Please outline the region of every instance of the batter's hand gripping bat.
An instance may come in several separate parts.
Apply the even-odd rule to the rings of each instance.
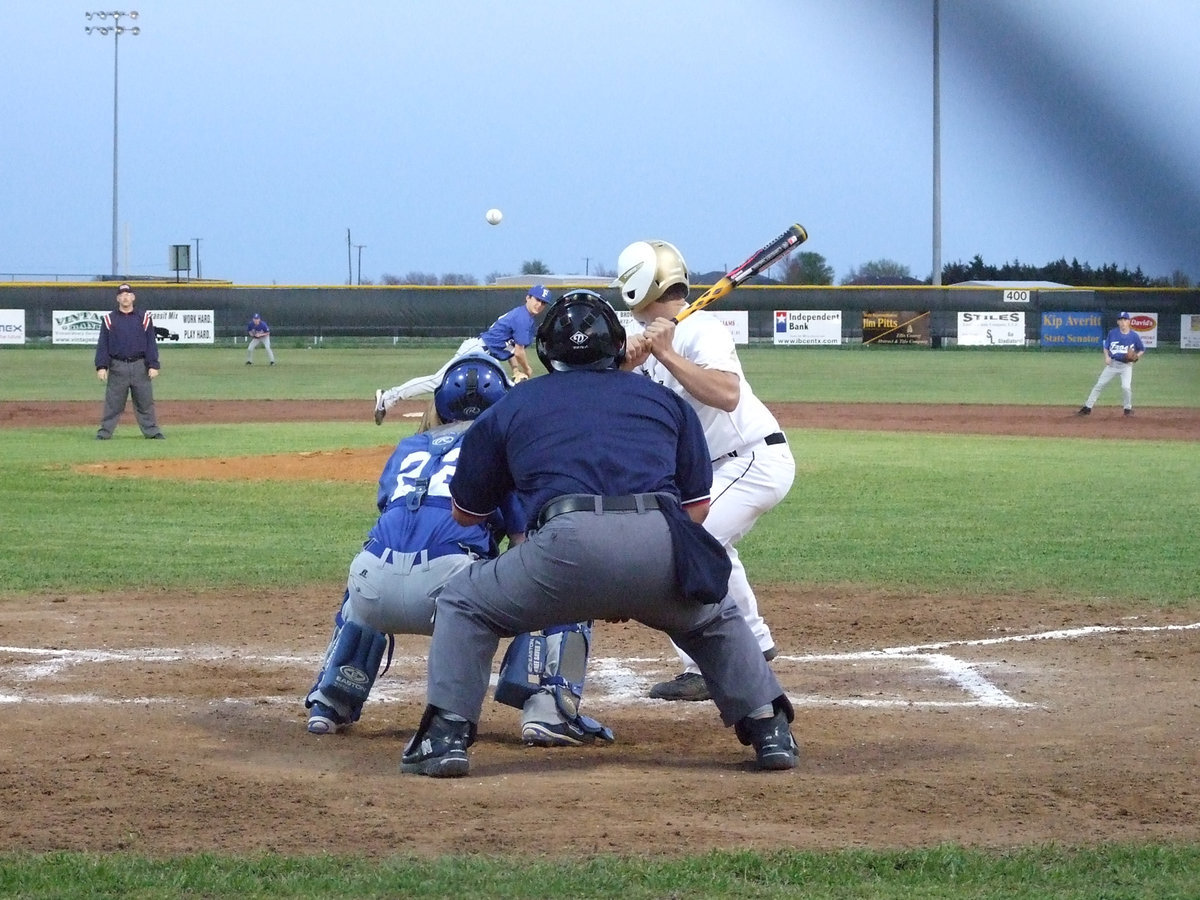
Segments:
[[[727,273],[720,280],[673,317],[673,321],[678,323],[693,313],[726,296],[742,283],[780,260],[807,239],[807,233],[803,226],[794,223],[779,236],[755,253],[744,262]]]

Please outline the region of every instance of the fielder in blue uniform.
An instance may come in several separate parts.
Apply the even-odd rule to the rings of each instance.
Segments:
[[[439,596],[428,665],[427,710],[402,755],[401,771],[439,777],[459,777],[469,773],[468,747],[474,742],[498,638],[546,628],[562,621],[631,618],[669,634],[698,664],[725,724],[734,726],[741,743],[754,746],[760,769],[791,769],[798,753],[789,728],[793,709],[727,590],[729,564],[723,549],[699,524],[708,509],[712,470],[703,431],[695,412],[676,394],[644,377],[618,370],[625,353],[625,333],[612,307],[592,291],[573,291],[562,296],[547,312],[537,332],[536,350],[550,374],[521,385],[483,413],[463,438],[458,471],[450,489],[456,522],[482,524],[513,491],[527,510],[539,510],[524,541],[494,559],[474,562],[451,578]]]
[[[349,569],[347,586],[320,672],[306,699],[309,733],[320,734],[340,732],[359,719],[393,634],[432,634],[436,596],[450,577],[474,561],[495,556],[502,537],[518,544],[524,537],[527,515],[513,493],[502,498],[488,517],[463,526],[452,517],[449,486],[456,475],[463,437],[471,421],[506,393],[508,387],[503,371],[488,357],[470,356],[453,360],[433,399],[437,418],[431,428],[402,439],[385,464],[379,480],[377,506],[381,513]],[[555,746],[613,739],[611,731],[579,713],[586,659],[586,637],[590,635],[590,622],[555,628],[544,634],[521,636],[496,699],[524,710],[523,732],[534,731],[528,743]],[[523,663],[530,646],[545,652],[535,654],[543,664],[531,671]],[[563,671],[579,669],[568,682]]]
[[[513,384],[532,376],[532,369],[525,349],[533,345],[537,324],[537,317],[543,312],[551,297],[550,291],[541,284],[531,286],[522,305],[513,308],[495,320],[489,328],[477,336],[463,341],[453,358],[471,354],[482,353],[509,366],[509,383]],[[376,390],[374,416],[376,425],[380,425],[391,407],[400,400],[410,400],[435,390],[451,363],[447,364],[431,375],[418,376],[392,388]]]
[[[1131,330],[1131,314],[1122,310],[1117,318],[1117,326],[1109,331],[1102,343],[1105,365],[1087,399],[1077,414],[1085,416],[1090,414],[1104,387],[1114,378],[1120,379],[1125,417],[1133,415],[1132,380],[1134,364],[1146,350],[1139,335]]]

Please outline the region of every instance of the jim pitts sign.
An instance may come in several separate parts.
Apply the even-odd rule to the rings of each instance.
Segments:
[[[177,334],[179,343],[214,343],[214,310],[150,310],[154,327],[167,329],[173,335]],[[66,311],[54,310],[52,314],[52,344],[95,344],[98,339],[102,317],[110,311]]]

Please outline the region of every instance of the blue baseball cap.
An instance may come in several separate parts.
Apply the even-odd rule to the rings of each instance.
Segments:
[[[252,313],[252,318],[261,318],[260,314],[257,312]]]
[[[1121,311],[1118,316],[1118,319],[1131,319],[1130,313],[1125,311]]]
[[[536,284],[531,287],[528,292],[528,296],[531,296],[544,303],[549,303],[551,299],[551,291],[542,284]]]

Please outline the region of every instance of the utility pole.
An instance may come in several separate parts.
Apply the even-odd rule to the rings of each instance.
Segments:
[[[353,276],[352,255],[351,232],[350,228],[347,228],[347,246],[348,268],[348,275],[347,284],[351,286],[354,282]]]
[[[358,251],[358,271],[357,284],[361,286],[361,263],[362,249],[366,246],[361,244],[356,244],[355,246]]]
[[[196,246],[196,274],[197,280],[201,280],[200,255],[200,244],[201,238],[192,238]]]

